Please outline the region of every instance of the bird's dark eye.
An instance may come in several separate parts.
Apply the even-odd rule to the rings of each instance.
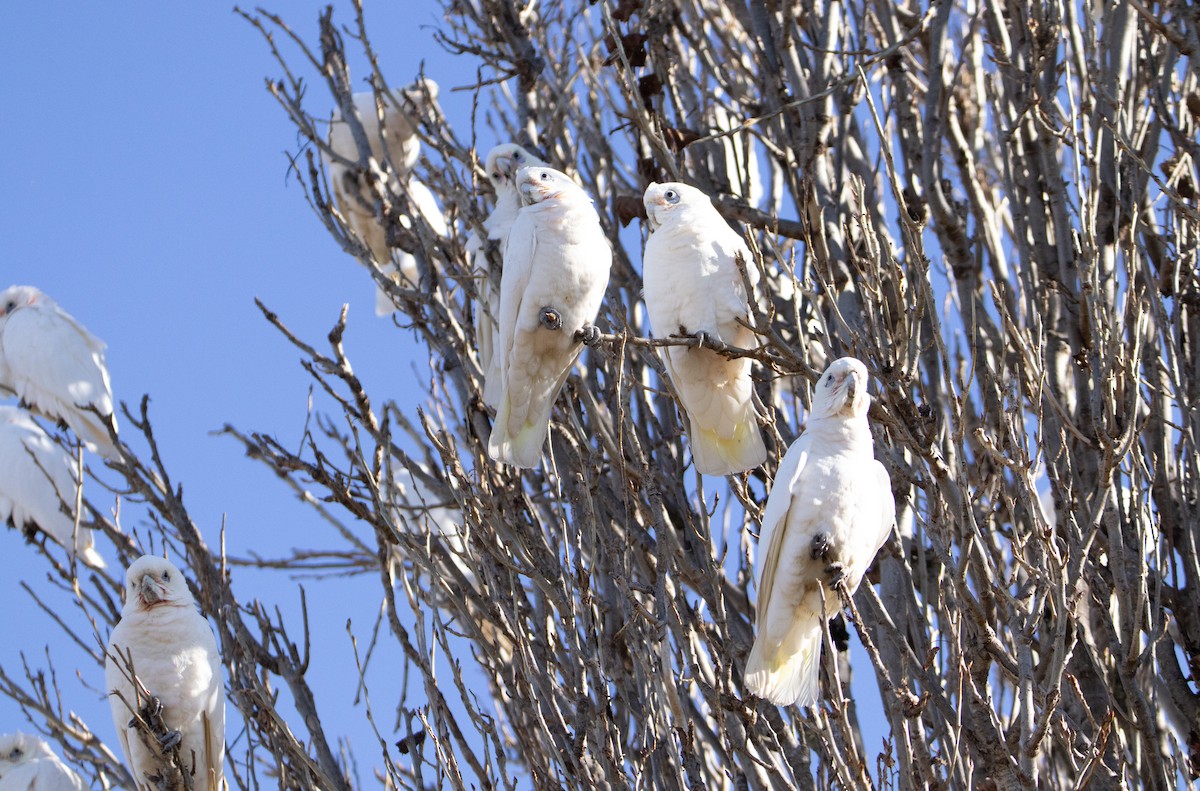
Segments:
[[[514,152],[512,156],[516,162],[520,162],[524,160],[524,156],[519,152]]]
[[[12,750],[11,755],[13,759],[19,758],[23,753],[21,748],[17,747]]]
[[[5,305],[5,313],[9,313],[16,309],[16,301],[10,299]]]
[[[170,575],[169,571],[164,571],[162,575],[162,577],[164,581],[168,581],[170,579]]]
[[[668,202],[674,204],[679,202],[680,197],[678,192],[672,189],[665,191],[664,196]]]
[[[546,180],[550,179],[550,173],[547,171],[542,171],[540,175],[541,178]]]

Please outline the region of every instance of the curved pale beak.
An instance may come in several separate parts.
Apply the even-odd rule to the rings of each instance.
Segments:
[[[651,232],[655,231],[660,227],[660,223],[657,219],[653,204],[645,204],[648,226]]]
[[[526,180],[518,184],[518,189],[525,204],[535,203],[547,196],[548,190],[546,186],[536,181]]]
[[[514,162],[511,156],[498,156],[495,161],[497,170],[504,179],[512,179],[515,174]]]
[[[148,607],[165,600],[165,591],[158,583],[153,576],[149,574],[144,574],[139,582],[138,591],[138,596],[142,603]]]

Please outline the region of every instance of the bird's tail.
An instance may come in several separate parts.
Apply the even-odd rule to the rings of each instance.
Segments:
[[[475,304],[474,318],[476,346],[481,369],[485,376],[485,387],[489,377],[493,363],[496,333],[496,325],[484,300],[485,291],[481,288],[480,300]]]
[[[76,409],[77,419],[73,419],[68,412],[67,423],[89,450],[109,460],[115,461],[120,460],[121,456],[119,449],[109,435],[107,428],[96,413],[81,411]],[[115,429],[117,428],[116,415],[111,414]]]
[[[498,319],[499,308],[496,297],[498,296],[487,282],[487,277],[485,273],[480,288],[480,299],[476,306],[475,327],[480,364],[484,378],[483,401],[488,406],[498,410],[501,398],[501,362],[499,350]]]
[[[61,536],[47,531],[81,562],[94,569],[106,569],[107,565],[104,559],[94,547],[94,538],[91,529],[75,524],[73,517],[68,516],[63,519],[59,529],[64,531]]]
[[[97,569],[103,569],[107,567],[106,562],[93,546],[89,546],[78,548],[76,555],[78,559],[88,566]]]
[[[509,427],[511,422],[508,398],[506,393],[501,396],[501,402],[489,441],[488,450],[491,457],[497,461],[522,468],[535,468],[540,464],[541,451],[548,433],[548,415],[541,419],[540,410],[534,410],[532,415],[527,415],[527,420],[514,435]]]
[[[766,448],[751,406],[747,413],[736,425],[735,430],[731,436],[723,436],[717,432],[698,426],[697,421],[689,419],[692,454],[696,468],[700,473],[708,475],[726,475],[748,471],[764,463],[767,456]]]
[[[498,409],[502,397],[501,374],[498,360],[493,356],[488,366],[484,370],[484,381],[483,400],[486,405]]]
[[[415,259],[408,253],[401,251],[397,251],[396,256],[399,260],[399,264],[393,263],[390,258],[382,258],[382,271],[403,288],[415,290],[418,286],[419,276]],[[375,312],[378,317],[389,316],[398,309],[385,289],[376,286]]]
[[[388,294],[381,288],[377,287],[375,298],[375,312],[377,317],[383,317],[389,315],[397,309]]]
[[[794,704],[808,706],[816,703],[819,696],[819,674],[821,651],[821,634],[820,621],[807,617],[798,617],[781,641],[771,641],[765,628],[760,626],[745,669],[745,684],[748,691],[777,705],[784,706]]]

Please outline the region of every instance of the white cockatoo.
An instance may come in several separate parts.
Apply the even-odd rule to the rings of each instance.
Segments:
[[[479,296],[474,312],[476,347],[485,384],[484,399],[489,406],[498,407],[499,374],[494,351],[498,339],[499,291],[493,283],[486,241],[477,233],[473,233],[467,243],[467,251],[471,256]],[[495,191],[495,203],[492,211],[482,224],[488,240],[492,241],[502,253],[510,231],[521,205],[515,181],[516,172],[520,167],[545,164],[541,159],[515,143],[505,143],[493,147],[486,156],[485,165],[488,179]]]
[[[112,394],[105,357],[105,345],[47,295],[33,286],[12,286],[0,293],[0,391],[14,392],[26,406],[50,418],[65,422],[89,449],[111,459],[119,459],[120,455],[99,415],[115,419]]]
[[[843,584],[852,595],[895,523],[895,505],[887,471],[874,457],[872,437],[866,416],[870,403],[867,368],[859,360],[847,357],[831,363],[815,387],[812,405],[804,432],[789,448],[777,472],[762,517],[757,568],[756,637],[745,668],[746,690],[778,705],[813,705],[819,697],[819,672],[824,619],[840,609],[835,585]]]
[[[78,489],[75,461],[32,418],[26,410],[11,406],[0,405],[0,523],[9,521],[18,529],[38,528],[88,565],[97,568],[105,568],[105,562],[95,549],[91,530],[81,527],[76,531],[75,519],[62,510],[63,505],[74,511]]]
[[[653,330],[662,339],[679,332],[696,333],[745,349],[754,344],[754,333],[738,321],[749,318],[749,297],[734,258],[740,253],[752,285],[759,277],[742,237],[726,223],[703,192],[681,183],[652,184],[646,190],[643,199],[651,232],[643,254],[644,299]],[[685,411],[695,469],[706,475],[724,475],[747,471],[764,463],[767,453],[757,420],[749,358],[729,359],[710,349],[670,345],[662,350],[665,367]]]
[[[419,81],[404,91],[407,108],[400,108],[385,99],[383,113],[383,128],[381,132],[375,94],[371,92],[354,93],[352,97],[375,163],[374,169],[382,166],[385,159],[390,162],[389,187],[394,194],[407,193],[410,201],[437,234],[445,237],[447,230],[444,216],[432,192],[411,174],[420,156],[420,145],[412,112],[430,98],[436,98],[438,88],[432,80],[424,80],[424,89]],[[416,261],[410,253],[388,246],[387,233],[371,191],[354,168],[327,156],[325,165],[334,200],[344,220],[370,251],[384,272],[406,288],[416,288],[420,279]],[[349,124],[339,116],[331,123],[328,142],[331,149],[339,156],[356,163],[360,156]],[[376,314],[382,316],[393,313],[395,306],[385,290],[376,289]]]
[[[0,791],[84,791],[87,787],[80,777],[54,753],[46,741],[38,736],[23,733],[0,734]]]
[[[158,753],[144,742],[155,738],[133,724],[136,718],[149,722],[161,718],[164,751],[177,741],[181,765],[192,775],[194,791],[217,791],[223,787],[225,709],[219,652],[212,628],[198,610],[181,571],[164,558],[146,555],[131,564],[126,573],[126,596],[121,619],[111,633],[107,650],[105,680],[114,721],[129,768],[140,789],[154,787],[146,780],[163,772]],[[142,694],[131,680],[132,673],[151,697]]]
[[[499,314],[499,402],[488,451],[495,460],[525,468],[536,467],[547,435],[552,406],[582,348],[575,332],[591,328],[603,299],[612,261],[612,250],[590,198],[569,176],[545,165],[518,169],[515,181],[524,203],[513,223],[504,251]]]
[[[435,584],[439,592],[438,599],[450,604],[449,600],[442,597],[440,591],[446,587],[455,592],[454,601],[466,603],[465,615],[475,623],[483,639],[496,649],[498,658],[506,664],[512,660],[513,644],[483,611],[479,610],[473,595],[468,595],[461,589],[464,583],[477,591],[479,587],[477,572],[479,559],[475,557],[468,545],[467,525],[462,512],[452,498],[439,497],[424,483],[424,479],[436,475],[424,465],[412,460],[407,468],[398,466],[393,471],[394,486],[389,490],[381,492],[389,506],[391,519],[398,532],[410,535],[422,544],[426,536],[436,537],[439,546],[431,546],[432,575],[444,578]],[[402,541],[393,547],[393,575],[401,574],[410,546]],[[421,552],[413,565],[421,565],[425,554]]]
[[[392,474],[393,488],[380,492],[389,506],[391,521],[399,531],[417,536],[432,535],[438,539],[446,551],[449,563],[456,566],[466,580],[474,581],[475,577],[465,541],[463,515],[453,500],[435,495],[424,482],[424,478],[434,478],[435,474],[423,464],[411,460],[410,467],[396,466]],[[406,548],[402,545],[394,547],[397,560],[403,558]]]

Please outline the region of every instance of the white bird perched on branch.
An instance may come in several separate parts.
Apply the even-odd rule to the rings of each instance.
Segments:
[[[25,405],[50,418],[65,422],[89,449],[111,459],[120,459],[120,454],[103,421],[110,417],[116,427],[111,388],[105,357],[105,345],[49,297],[33,286],[12,286],[0,293],[0,391],[8,390],[16,394]]]
[[[80,777],[53,752],[47,742],[38,736],[22,733],[0,734],[0,791],[83,791],[87,787]]]
[[[505,249],[499,322],[499,404],[489,443],[489,454],[498,461],[526,468],[537,467],[554,401],[581,350],[578,332],[588,341],[597,334],[591,323],[595,320],[607,286],[613,252],[591,201],[582,188],[564,173],[545,166],[521,168],[515,181],[525,203],[514,220]]]
[[[392,574],[402,574],[403,561],[410,561],[415,568],[423,568],[438,578],[432,583],[437,591],[435,600],[443,602],[442,608],[449,611],[457,601],[464,617],[472,621],[484,641],[495,649],[495,657],[505,664],[512,661],[513,644],[479,608],[473,597],[480,585],[477,573],[480,560],[472,554],[467,542],[467,526],[461,510],[453,500],[439,497],[424,483],[424,479],[436,477],[434,473],[421,463],[411,460],[407,468],[397,467],[393,474],[394,487],[385,493],[390,507],[390,517],[399,532],[422,545],[428,535],[436,539],[436,550],[432,545],[430,554],[418,550],[415,557],[409,557],[410,546],[407,539],[394,544],[393,557],[396,564]],[[471,593],[462,589],[464,585],[474,589]],[[426,557],[433,564],[426,566]],[[450,488],[456,487],[451,479]]]
[[[434,478],[434,473],[420,462],[410,461],[408,467],[397,465],[392,473],[393,487],[380,492],[389,506],[389,516],[398,531],[419,537],[433,535],[446,551],[448,566],[455,566],[467,581],[474,582],[475,576],[465,541],[462,512],[452,500],[445,502],[434,494],[424,482],[423,478]],[[392,547],[397,559],[403,559],[406,547],[402,544]]]
[[[193,791],[217,791],[223,787],[225,705],[218,648],[210,625],[198,611],[182,573],[166,559],[146,555],[131,564],[126,573],[126,597],[121,619],[111,634],[107,650],[105,679],[114,721],[128,766],[139,788],[154,786],[147,779],[171,774],[167,754],[177,747],[181,769],[192,774]]]
[[[748,265],[751,257],[742,237],[728,225],[702,191],[680,183],[650,184],[643,197],[651,232],[643,254],[644,299],[653,330],[662,338],[678,332],[701,334],[744,349],[754,344],[754,333],[740,322],[749,318],[749,297],[735,258],[739,256]],[[747,471],[764,463],[767,453],[757,421],[749,358],[729,359],[710,349],[670,345],[661,349],[665,367],[685,411],[695,468],[705,475],[724,475]],[[753,285],[758,280],[758,270],[747,265],[747,276]]]
[[[789,448],[779,468],[765,506],[758,545],[756,637],[745,668],[747,690],[778,705],[813,705],[819,697],[819,674],[823,626],[826,616],[839,608],[836,589],[841,586],[852,595],[895,523],[895,506],[887,471],[875,458],[867,414],[871,399],[867,393],[868,373],[862,362],[846,357],[831,363],[817,384],[805,431]]]
[[[63,505],[73,511],[79,487],[74,460],[32,418],[27,411],[11,406],[0,406],[0,523],[9,521],[18,529],[38,528],[89,566],[104,569],[105,562],[95,549],[92,530],[81,527],[77,531],[74,518],[62,510]]]
[[[390,164],[387,186],[394,194],[406,193],[414,207],[438,235],[445,236],[447,232],[444,216],[432,192],[411,174],[420,156],[420,142],[416,133],[417,124],[412,116],[426,101],[437,97],[437,84],[425,79],[404,90],[406,108],[398,108],[385,99],[383,109],[383,127],[381,131],[375,93],[371,92],[354,93],[352,98],[369,145],[374,172],[387,160]],[[344,220],[369,250],[384,273],[405,288],[417,288],[419,273],[415,257],[397,248],[394,260],[385,225],[373,194],[359,170],[326,155],[326,168],[334,199]],[[359,151],[349,123],[340,116],[331,123],[328,144],[336,155],[354,163],[359,162]],[[376,315],[388,315],[396,308],[385,289],[376,288]]]
[[[494,350],[498,341],[498,318],[500,310],[499,288],[493,285],[490,262],[485,240],[474,232],[469,239],[466,248],[472,259],[479,298],[475,306],[474,319],[477,350],[485,384],[484,401],[494,408],[499,406],[499,372]],[[515,181],[516,172],[521,166],[546,164],[540,159],[515,143],[505,143],[493,147],[487,154],[485,162],[487,176],[495,191],[495,203],[492,211],[482,224],[488,239],[496,244],[496,248],[502,253],[510,231],[521,205]]]

